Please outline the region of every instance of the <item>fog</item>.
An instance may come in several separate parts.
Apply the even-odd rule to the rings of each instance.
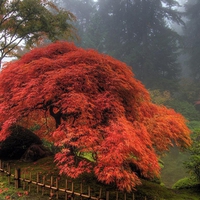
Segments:
[[[169,87],[168,82],[172,82],[176,85],[180,76],[189,76],[190,72],[180,59],[180,55],[176,53],[183,50],[183,40],[179,36],[185,37],[185,24],[187,17],[180,12],[184,12],[187,1],[185,0],[174,1],[174,3],[170,1],[131,1],[114,1],[108,0],[104,1],[90,0],[87,1],[79,0],[74,1],[63,1],[60,5],[74,13],[77,18],[76,26],[80,36],[81,42],[77,43],[77,45],[87,48],[93,48],[117,58],[131,66],[137,78],[141,80],[148,88],[157,88],[168,89]],[[176,6],[178,2],[181,6]],[[165,84],[163,83],[163,79],[165,79]],[[179,33],[177,35],[173,32]],[[156,76],[156,83],[154,80]]]

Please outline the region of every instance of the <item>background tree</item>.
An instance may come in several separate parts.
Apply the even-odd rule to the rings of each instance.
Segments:
[[[186,20],[185,34],[185,52],[188,56],[187,61],[187,66],[190,72],[190,76],[192,80],[192,83],[190,83],[190,93],[192,90],[193,94],[192,98],[193,102],[197,100],[199,97],[200,89],[199,91],[200,83],[200,69],[199,65],[200,61],[199,55],[200,51],[200,38],[199,34],[200,28],[199,20],[200,20],[199,12],[200,6],[200,2],[195,0],[192,0],[187,2],[185,6],[186,10],[185,16],[187,21]]]
[[[107,31],[106,28],[105,23],[107,15],[102,18],[102,16],[100,16],[99,7],[97,3],[92,0],[67,0],[69,1],[59,0],[61,1],[56,1],[55,4],[59,4],[57,5],[64,7],[62,8],[68,9],[76,16],[77,20],[74,24],[77,30],[80,37],[80,40],[76,44],[85,48],[92,48],[97,50],[101,52],[105,52],[105,35]]]
[[[178,81],[180,74],[180,66],[177,62],[178,49],[180,48],[180,36],[170,28],[170,23],[176,23],[181,24],[182,22],[180,13],[172,8],[178,5],[177,1],[165,0],[156,1],[152,0],[147,1],[145,0],[124,1],[116,0],[106,0],[98,1],[94,4],[87,4],[94,9],[88,9],[86,14],[81,5],[87,1],[75,0],[77,7],[74,7],[73,13],[76,15],[80,22],[77,27],[82,30],[80,33],[82,40],[81,46],[85,47],[94,48],[102,52],[110,55],[125,62],[131,66],[137,78],[143,82],[146,87],[153,89],[159,88],[163,90],[176,90],[178,85]],[[62,6],[67,7],[68,4],[63,1]],[[79,10],[82,15],[77,14]],[[82,22],[82,21],[84,21],[84,27]]]
[[[71,24],[75,19],[74,15],[68,11],[63,10],[58,8],[52,3],[48,1],[38,0],[2,0],[0,3],[0,61],[7,56],[12,56],[16,54],[16,49],[18,49],[20,44],[22,44],[22,41],[25,42],[26,47],[31,47],[41,42],[45,39],[49,39],[50,41],[54,41],[58,39],[69,39],[75,37],[75,30]]]
[[[190,124],[190,125],[193,130],[192,138],[193,142],[191,147],[189,149],[190,156],[188,160],[185,162],[186,168],[189,170],[190,174],[189,172],[190,177],[195,178],[198,182],[199,185],[200,181],[200,128],[199,130],[200,125],[198,121],[198,125],[197,122],[195,123]]]
[[[186,9],[186,16],[188,20],[186,24],[185,34],[186,36],[186,45],[187,49],[186,49],[189,54],[189,68],[191,69],[192,75],[196,81],[199,81],[200,79],[200,75],[199,62],[200,60],[198,55],[200,51],[200,47],[199,42],[200,44],[200,38],[199,34],[200,28],[199,22],[200,18],[199,14],[200,2],[195,0],[191,0],[193,1],[187,1],[189,2],[185,5]]]
[[[168,150],[174,143],[182,148],[190,146],[190,132],[185,123],[185,118],[171,109],[153,104],[147,91],[141,83],[133,77],[131,70],[123,63],[108,56],[100,54],[93,50],[85,50],[76,47],[72,44],[63,42],[57,42],[46,47],[33,50],[29,53],[23,56],[20,60],[10,63],[0,74],[0,121],[1,125],[0,140],[3,140],[9,136],[9,128],[13,123],[25,126],[28,128],[38,124],[40,128],[36,133],[42,138],[46,138],[62,148],[61,152],[57,153],[55,157],[61,172],[66,174],[74,178],[85,172],[89,172],[93,171],[99,180],[107,184],[111,183],[115,183],[119,189],[130,191],[140,182],[139,175],[150,179],[159,175],[158,155],[164,151]],[[81,159],[86,155],[90,155],[91,159]]]

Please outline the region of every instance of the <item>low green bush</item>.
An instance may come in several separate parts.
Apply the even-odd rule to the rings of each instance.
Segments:
[[[199,183],[195,178],[191,177],[186,177],[184,178],[179,180],[171,187],[174,189],[186,189],[196,187]]]

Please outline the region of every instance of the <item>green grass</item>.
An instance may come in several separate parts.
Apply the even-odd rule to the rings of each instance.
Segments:
[[[200,192],[196,188],[177,190],[173,189],[169,189],[164,186],[149,181],[143,180],[142,185],[137,187],[137,191],[135,191],[135,200],[145,200],[145,196],[147,200],[200,200]],[[58,170],[55,163],[53,161],[53,157],[47,157],[36,162],[30,163],[19,161],[14,161],[10,162],[11,164],[11,169],[20,168],[23,174],[23,176],[29,179],[31,174],[32,179],[35,179],[38,172],[42,178],[45,174],[47,182],[50,181],[50,176],[58,177]],[[45,200],[49,199],[49,190],[46,190],[44,196],[42,196],[40,191],[38,195],[36,192],[36,186],[31,186],[31,192],[28,191],[28,187],[26,186],[25,190],[20,189],[16,190],[14,187],[14,182],[13,180],[9,186],[6,176],[0,175],[0,199],[8,199],[12,200],[16,199],[23,200]],[[75,190],[81,191],[79,188],[81,180],[84,184],[84,188],[82,188],[86,191],[88,186],[91,186],[92,194],[93,196],[99,192],[100,187],[103,187],[103,193],[107,190],[111,190],[110,200],[114,200],[115,188],[113,185],[106,186],[98,182],[93,175],[82,175],[79,179],[71,180],[70,185],[73,180],[75,186]],[[60,182],[61,180],[61,187],[65,187],[65,180],[67,177],[62,176]],[[127,200],[131,199],[132,195],[127,195]],[[64,199],[64,192],[62,196],[58,199]],[[119,199],[123,199],[122,194]],[[14,170],[11,171],[14,173]]]
[[[36,180],[37,174],[38,172],[41,176],[45,174],[49,180],[49,184],[50,182],[50,176],[57,176],[58,174],[58,170],[55,165],[53,161],[53,157],[48,157],[46,158],[40,160],[40,161],[31,163],[20,161],[11,161],[9,162],[11,166],[11,174],[14,174],[14,169],[16,169],[20,168],[22,173],[21,177],[24,178],[29,179]],[[7,176],[6,176],[2,173],[1,172],[0,181],[0,200],[3,199],[8,199],[12,200],[16,199],[23,200],[29,199],[34,200],[39,200],[48,199],[49,194],[46,191],[46,193],[43,197],[40,195],[36,195],[36,186],[34,185],[31,186],[31,192],[29,192],[28,184],[26,184],[26,186],[25,190],[22,190],[22,188],[16,190],[14,184],[14,180],[12,176],[11,178],[11,182],[9,185]],[[48,183],[48,180],[45,182]]]
[[[184,167],[184,162],[188,160],[189,158],[189,156],[187,152],[180,152],[178,148],[176,147],[172,147],[174,148],[171,148],[170,152],[165,155],[165,156],[161,158],[164,164],[164,166],[161,171],[161,179],[165,186],[170,188],[179,180],[187,176],[187,171],[185,165]]]
[[[200,190],[199,192],[198,188],[194,188],[181,190],[170,189],[155,183],[151,183],[153,182],[143,180],[142,182],[143,184],[137,188],[136,196],[136,200],[144,199],[142,197],[146,196],[148,200],[188,200],[200,200]],[[142,196],[141,198],[139,197]]]

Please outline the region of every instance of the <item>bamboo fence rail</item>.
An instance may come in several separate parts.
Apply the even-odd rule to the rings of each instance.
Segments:
[[[13,182],[16,189],[21,188],[24,190],[29,190],[27,191],[31,192],[31,188],[34,184],[35,185],[37,193],[41,193],[42,196],[47,195],[48,192],[48,199],[51,200],[55,199],[64,200],[84,200],[88,199],[93,200],[135,200],[135,198],[134,193],[130,194],[124,193],[117,191],[106,191],[99,187],[99,191],[95,191],[94,193],[93,189],[89,186],[86,186],[84,183],[80,183],[78,191],[77,189],[77,185],[75,190],[75,183],[69,180],[65,180],[65,186],[59,186],[59,179],[57,176],[56,178],[52,176],[50,178],[50,182],[48,181],[47,180],[46,176],[41,176],[38,172],[35,178],[33,178],[31,172],[28,179],[27,175],[23,174],[23,173],[20,168],[15,168],[14,170],[14,174],[11,173],[11,165],[8,163],[4,163],[1,159],[0,162],[0,171],[1,175],[3,174],[7,176],[8,182],[10,185]],[[87,187],[87,191],[85,188]],[[129,197],[126,196],[128,195]],[[146,200],[146,196],[145,199]]]

